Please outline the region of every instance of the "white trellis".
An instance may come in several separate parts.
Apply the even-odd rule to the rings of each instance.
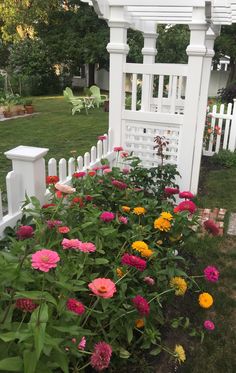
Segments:
[[[107,47],[110,57],[110,76],[109,91],[110,101],[109,128],[113,130],[115,146],[121,145],[127,150],[132,150],[143,160],[143,164],[148,167],[157,164],[158,160],[153,151],[153,144],[154,136],[165,136],[169,143],[166,152],[169,162],[176,163],[182,177],[179,182],[181,189],[197,192],[199,175],[209,82],[212,58],[214,54],[213,46],[215,38],[219,34],[221,25],[236,23],[236,0],[99,0],[85,1],[93,5],[99,17],[107,21],[110,28],[110,41]],[[166,64],[154,63],[158,48],[158,36],[156,32],[156,24],[166,24],[170,25],[181,24],[189,25],[190,31],[190,42],[186,51],[188,58],[188,64]],[[144,39],[143,56],[143,64],[133,64],[125,62],[129,49],[127,42],[127,28],[132,28],[142,31]],[[132,86],[131,109],[125,109],[125,82],[126,74],[131,74]],[[137,109],[137,86],[140,81],[142,86],[141,101],[141,109]]]

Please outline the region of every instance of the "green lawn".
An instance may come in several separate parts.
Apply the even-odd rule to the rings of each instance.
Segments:
[[[96,145],[98,135],[104,134],[108,128],[108,113],[105,113],[102,108],[98,109],[91,109],[87,116],[85,112],[77,113],[73,116],[71,114],[71,105],[64,100],[63,97],[44,97],[34,98],[33,101],[37,114],[31,117],[20,118],[0,122],[0,181],[0,188],[5,191],[5,178],[8,171],[11,170],[11,164],[4,155],[4,152],[13,148],[19,145],[25,145],[50,148],[46,159],[54,157],[58,160],[63,157],[68,159],[71,155],[69,151],[76,150],[78,155],[82,155],[91,148],[91,146]]]

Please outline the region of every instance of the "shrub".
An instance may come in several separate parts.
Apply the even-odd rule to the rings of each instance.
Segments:
[[[236,81],[233,81],[228,87],[224,88],[218,90],[218,95],[217,99],[218,99],[223,103],[233,103],[233,99],[235,99],[236,97]]]
[[[151,186],[151,174],[140,169],[138,158],[127,157],[130,172],[119,170],[117,166],[111,170],[106,163],[88,172],[76,172],[72,179],[72,186],[58,184],[56,177],[46,178],[52,196],[48,204],[41,207],[35,198],[27,199],[25,205],[27,213],[22,222],[24,227],[20,226],[9,238],[4,240],[4,247],[0,254],[1,324],[0,344],[1,352],[0,368],[29,373],[39,372],[78,371],[90,365],[99,372],[111,365],[112,372],[121,365],[122,359],[132,358],[136,351],[146,351],[155,356],[165,349],[179,364],[186,359],[184,348],[180,345],[165,347],[162,341],[162,330],[171,327],[181,327],[193,335],[203,335],[202,327],[194,329],[188,320],[183,317],[172,319],[168,310],[173,309],[173,304],[188,291],[197,307],[198,303],[194,278],[189,275],[187,262],[181,254],[184,243],[194,237],[197,220],[188,210],[193,211],[193,202],[186,201],[184,209],[175,209],[172,203],[164,197],[164,189],[173,178],[174,172],[168,165],[156,171]],[[206,309],[212,305],[213,297],[205,292],[199,296],[200,306]],[[208,281],[217,281],[219,274],[215,267],[208,267],[204,274]]]
[[[212,160],[213,163],[228,168],[235,167],[236,165],[236,152],[233,152],[229,150],[223,150],[225,149],[221,150],[217,153],[213,155]]]

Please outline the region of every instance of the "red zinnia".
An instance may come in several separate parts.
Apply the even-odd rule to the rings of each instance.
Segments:
[[[122,256],[121,260],[121,262],[123,265],[127,265],[133,267],[140,271],[144,271],[146,267],[146,262],[145,260],[133,255],[131,255],[127,253],[126,253]]]
[[[209,219],[210,220],[206,220],[203,224],[205,229],[214,236],[220,235],[219,234],[220,231],[218,227],[213,220]]]
[[[193,214],[196,210],[196,206],[194,202],[187,200],[184,201],[179,203],[178,206],[175,207],[174,212],[188,211]]]
[[[81,178],[85,176],[86,176],[86,172],[82,171],[80,172],[75,172],[72,176],[76,178]]]
[[[68,299],[66,305],[68,310],[73,312],[79,315],[81,315],[85,312],[85,308],[83,304],[77,300],[73,298],[69,298],[71,299]]]
[[[122,190],[126,189],[127,188],[127,184],[121,181],[117,180],[113,180],[112,183],[112,185],[116,187],[117,189]]]
[[[46,179],[46,183],[47,185],[52,184],[54,184],[58,182],[59,181],[59,177],[57,176],[47,176]]]
[[[93,197],[90,195],[86,195],[85,198],[86,201],[89,202],[93,200]]]
[[[58,232],[62,234],[66,234],[66,233],[70,232],[70,228],[66,226],[62,226],[58,228]]]
[[[75,204],[79,204],[80,207],[83,207],[84,203],[83,205],[83,201],[81,197],[75,197],[72,199],[72,203]]]
[[[134,305],[142,317],[143,316],[148,316],[150,311],[150,307],[146,299],[139,295],[136,296],[136,297],[132,299],[132,301],[134,304]]]
[[[91,177],[96,175],[96,172],[94,171],[89,171],[88,173],[89,177],[90,175]]]
[[[102,341],[101,341],[94,346],[94,350],[91,357],[91,366],[97,371],[101,371],[107,368],[109,365],[112,353],[112,349],[110,345]]]
[[[179,192],[179,188],[166,187],[164,190],[164,191],[167,196],[170,195],[178,194]]]
[[[194,195],[189,191],[182,191],[184,192],[180,192],[179,195],[180,198],[190,199],[194,198]]]
[[[46,209],[47,208],[56,206],[56,204],[52,203],[48,203],[50,204],[46,204],[42,205],[42,208]]]
[[[19,227],[17,231],[16,230],[16,234],[18,238],[18,239],[23,240],[29,238],[31,238],[33,236],[34,232],[33,228],[30,226],[24,225],[26,226],[23,226]]]
[[[25,298],[20,298],[18,299],[17,299],[15,304],[16,308],[17,308],[23,311],[28,312],[33,312],[38,306],[38,304],[35,304],[31,299]]]

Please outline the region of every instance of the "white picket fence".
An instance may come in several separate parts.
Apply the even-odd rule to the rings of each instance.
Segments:
[[[107,159],[111,168],[116,160],[117,153],[113,149],[113,137],[110,129],[108,135],[104,135],[106,139],[98,141],[96,146],[92,147],[90,152],[86,152],[83,157],[81,155],[76,159],[71,157],[68,161],[64,158],[57,161],[52,157],[46,166],[44,158],[49,149],[24,146],[20,146],[5,153],[6,157],[12,160],[12,170],[7,175],[6,179],[7,201],[7,208],[3,209],[2,197],[0,192],[0,237],[3,237],[4,230],[7,226],[14,227],[23,214],[21,208],[25,199],[25,195],[31,196],[35,196],[42,204],[47,202],[50,194],[46,187],[46,175],[52,176],[57,175],[61,184],[69,184],[73,173],[77,171],[84,171],[86,172],[96,166],[101,165],[101,159]],[[7,210],[6,214],[3,213]]]
[[[211,156],[218,152],[222,149],[227,149],[233,152],[236,148],[236,98],[233,104],[224,105],[224,104],[220,105],[219,111],[217,111],[217,105],[214,105],[211,112],[208,113],[208,120],[211,124],[211,133],[208,140],[207,140],[203,150],[203,155],[207,156]],[[219,127],[219,134],[216,134],[215,127]]]

